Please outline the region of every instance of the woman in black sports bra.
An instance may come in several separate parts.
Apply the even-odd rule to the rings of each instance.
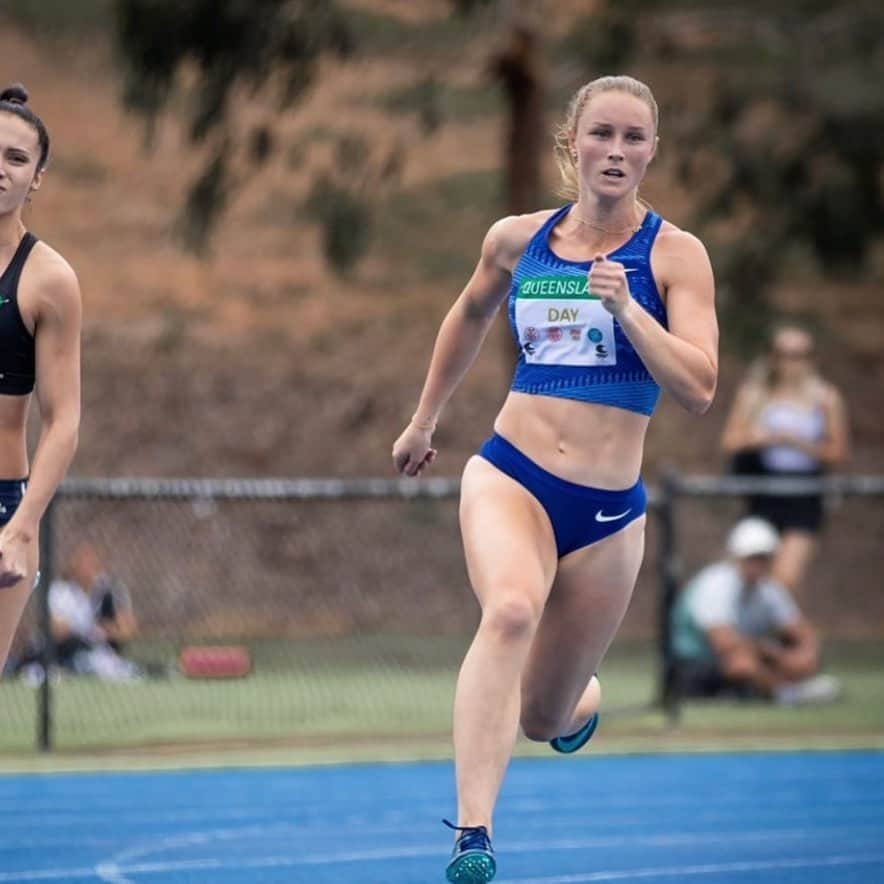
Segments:
[[[3,668],[19,620],[38,573],[38,532],[40,519],[70,463],[76,447],[80,414],[80,347],[81,303],[79,287],[74,271],[60,255],[26,230],[21,214],[32,193],[40,188],[49,156],[49,137],[43,122],[27,107],[28,93],[17,84],[0,91],[0,674]],[[26,425],[31,395],[36,388],[41,417],[41,430],[32,465],[28,461]]]

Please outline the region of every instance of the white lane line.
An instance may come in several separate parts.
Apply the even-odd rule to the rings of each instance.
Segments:
[[[802,857],[779,860],[750,862],[716,863],[689,866],[657,867],[628,870],[603,871],[574,875],[511,879],[500,884],[578,884],[584,882],[633,881],[652,878],[697,877],[720,874],[745,874],[762,871],[860,866],[878,863],[884,864],[884,854],[845,855],[810,859]],[[432,848],[418,848],[372,854],[322,855],[303,857],[299,861],[289,856],[269,857],[234,862],[213,858],[172,862],[148,862],[131,865],[123,870],[125,875],[163,875],[171,872],[219,870],[274,868],[376,860],[388,860],[432,856],[437,857],[441,853],[435,844]],[[83,877],[94,874],[93,870],[71,870],[67,872],[28,877],[14,876],[4,880],[13,881],[64,880],[64,875],[74,872]],[[130,882],[129,877],[104,878],[108,881]]]
[[[55,869],[22,871],[16,872],[0,872],[0,882],[22,882],[59,880],[64,881],[69,881],[73,878],[87,878],[94,877],[95,873],[94,867],[87,868]]]
[[[276,834],[287,828],[296,831],[296,827],[277,826],[270,829],[255,827],[209,831],[171,837],[120,852],[113,858],[88,868],[29,870],[17,872],[0,872],[0,882],[18,882],[62,880],[78,877],[96,877],[107,884],[132,884],[129,876],[139,874],[157,874],[198,869],[220,869],[305,866],[342,863],[380,862],[398,859],[443,856],[446,852],[445,844],[438,842],[399,848],[382,848],[342,852],[256,857],[243,859],[210,857],[162,861],[145,861],[146,857],[164,850],[176,849]],[[543,841],[543,850],[571,851],[616,847],[666,847],[766,841],[799,841],[843,834],[875,837],[881,830],[880,826],[869,825],[861,827],[848,826],[808,829],[790,829],[691,834],[677,833],[639,837],[623,836]],[[569,884],[575,882],[630,880],[658,876],[670,877],[682,874],[695,876],[723,871],[748,871],[768,869],[857,864],[884,861],[884,854],[856,854],[817,859],[783,860],[600,872],[580,876],[520,879],[510,884]],[[521,843],[507,844],[504,840],[500,852],[524,854],[539,850],[539,843]]]
[[[131,880],[125,876],[116,863],[102,863],[96,866],[93,873],[102,881],[107,882],[107,884],[135,884]]]
[[[634,870],[602,871],[583,874],[501,880],[500,884],[583,884],[587,882],[626,881],[655,878],[674,877],[679,878],[688,876],[697,877],[724,873],[739,874],[773,870],[842,867],[884,863],[884,854],[821,857],[817,859],[799,858],[751,862],[719,863],[688,866],[647,868]]]

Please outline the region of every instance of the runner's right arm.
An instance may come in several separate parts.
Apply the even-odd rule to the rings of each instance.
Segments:
[[[441,323],[418,407],[412,420],[393,446],[393,459],[397,470],[409,476],[418,475],[432,460],[435,454],[429,443],[439,415],[474,361],[510,286],[513,255],[521,252],[526,242],[516,242],[524,225],[522,218],[506,217],[493,224],[484,238],[479,261],[469,281]]]

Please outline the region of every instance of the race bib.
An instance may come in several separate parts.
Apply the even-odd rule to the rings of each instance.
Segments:
[[[515,320],[519,343],[527,363],[550,365],[608,366],[617,364],[613,316],[601,306],[600,298],[589,293],[587,277],[569,276],[528,277],[521,282],[516,296]]]

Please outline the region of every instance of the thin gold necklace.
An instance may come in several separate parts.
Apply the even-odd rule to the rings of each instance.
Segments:
[[[621,235],[630,232],[635,233],[641,229],[641,222],[629,226],[618,230],[613,230],[583,218],[575,215],[575,219],[578,223],[609,235]]]

